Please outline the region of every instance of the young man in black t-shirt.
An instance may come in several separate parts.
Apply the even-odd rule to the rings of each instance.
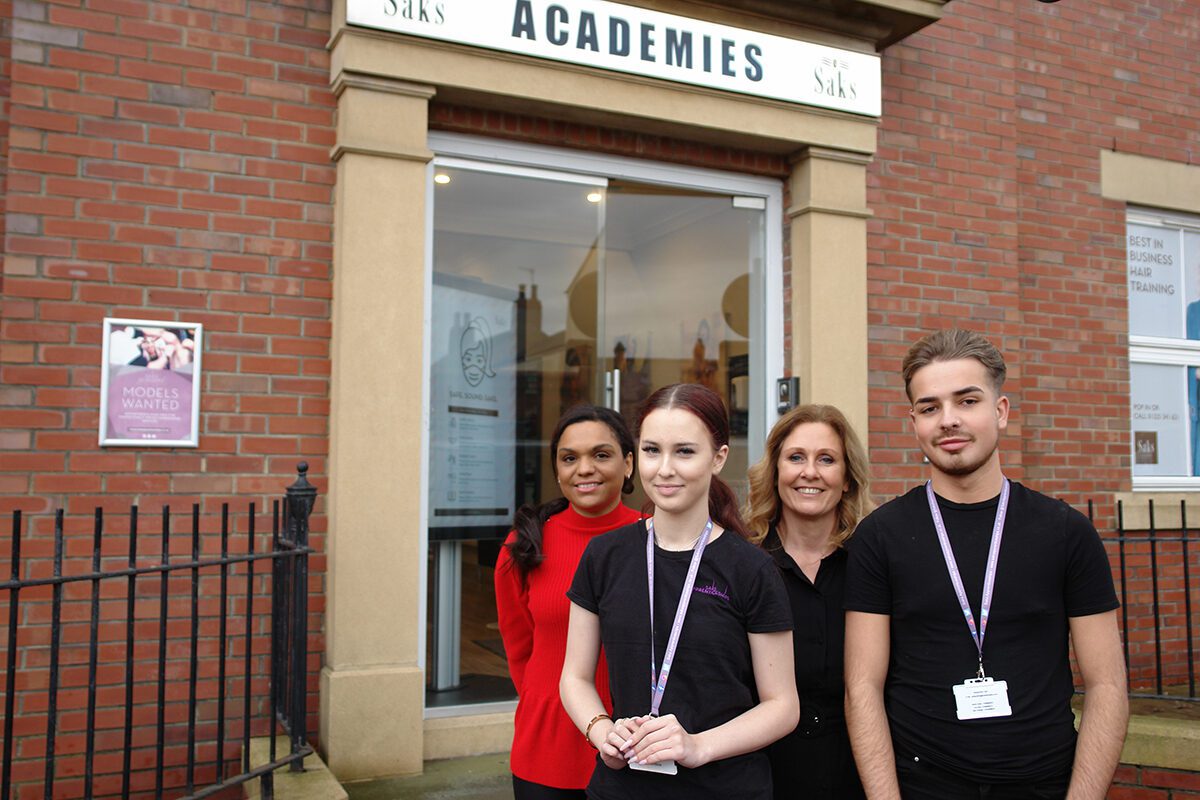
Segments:
[[[951,329],[928,335],[911,348],[902,365],[914,432],[930,467],[930,482],[879,508],[860,524],[851,543],[847,588],[846,650],[847,722],[862,781],[870,799],[1064,798],[1100,800],[1105,796],[1121,751],[1128,715],[1124,667],[1115,610],[1118,606],[1105,550],[1089,520],[1064,504],[1004,479],[997,443],[1008,422],[1009,400],[1001,394],[1006,369],[1000,352],[978,333]],[[1068,637],[1073,645],[1086,693],[1077,746],[1071,709],[1072,678],[1068,657]]]

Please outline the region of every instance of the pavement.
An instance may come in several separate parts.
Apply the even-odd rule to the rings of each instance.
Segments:
[[[350,800],[513,800],[507,753],[426,762],[421,775],[343,784]]]

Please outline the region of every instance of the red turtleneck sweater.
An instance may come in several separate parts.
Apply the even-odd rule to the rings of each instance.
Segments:
[[[612,512],[597,518],[584,517],[570,507],[548,519],[543,530],[543,561],[530,573],[524,589],[511,561],[508,548],[502,548],[495,570],[495,587],[500,629],[512,678],[519,695],[510,763],[512,773],[523,780],[555,788],[584,789],[595,767],[595,752],[572,723],[561,704],[558,686],[565,656],[570,601],[565,597],[584,549],[593,536],[636,522],[642,515],[620,503]],[[611,710],[607,668],[602,656],[597,667],[596,686],[606,709]],[[516,533],[510,533],[507,542],[512,543]]]

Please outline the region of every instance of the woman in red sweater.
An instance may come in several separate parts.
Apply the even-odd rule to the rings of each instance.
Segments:
[[[500,628],[511,676],[519,696],[510,761],[516,800],[581,800],[596,763],[594,749],[579,733],[561,705],[557,686],[564,661],[570,602],[565,596],[585,546],[594,536],[635,522],[641,516],[621,503],[621,494],[633,491],[634,440],[622,418],[613,410],[582,404],[567,411],[558,422],[550,440],[550,454],[562,496],[536,508],[522,506],[514,516],[514,528],[499,556],[494,576]],[[606,708],[611,707],[607,670],[602,659],[596,673],[596,687]]]

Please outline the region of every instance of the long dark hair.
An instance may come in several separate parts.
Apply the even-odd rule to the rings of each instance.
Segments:
[[[565,497],[560,496],[538,506],[526,504],[518,508],[513,517],[514,541],[506,545],[509,550],[512,565],[524,586],[530,572],[538,566],[544,558],[542,551],[543,529],[548,518],[567,509],[569,503]],[[636,460],[634,439],[622,417],[612,409],[581,403],[569,409],[560,417],[552,434],[549,445],[552,469],[557,470],[557,452],[559,441],[567,428],[581,422],[598,422],[607,426],[617,440],[623,457],[630,456]],[[634,490],[632,475],[623,482],[622,493],[627,495]]]
[[[710,434],[714,449],[729,445],[730,433],[728,414],[720,396],[713,391],[701,385],[680,383],[667,386],[655,391],[641,406],[638,421],[638,432],[639,438],[643,421],[655,410],[681,409],[693,414],[704,424]],[[709,489],[709,514],[712,519],[726,529],[734,531],[744,538],[749,538],[750,532],[740,515],[736,495],[717,475],[713,475]]]

